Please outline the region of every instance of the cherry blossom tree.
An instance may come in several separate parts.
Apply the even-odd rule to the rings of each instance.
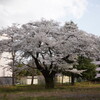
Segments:
[[[44,77],[45,78],[46,88],[53,88],[54,86],[54,78],[56,73],[60,70],[64,69],[68,70],[70,68],[67,65],[68,62],[73,68],[73,65],[76,61],[77,60],[75,56],[72,56],[70,59],[70,55],[77,54],[82,54],[93,57],[95,56],[94,53],[96,53],[99,51],[95,44],[95,39],[92,39],[90,35],[85,32],[78,29],[77,25],[76,25],[72,22],[67,22],[63,27],[59,26],[59,23],[52,21],[42,20],[40,21],[27,23],[27,24],[22,25],[20,34],[22,34],[22,36],[21,40],[14,46],[25,53],[25,57],[27,54],[27,57],[31,56],[36,65],[37,69],[40,70]]]
[[[65,25],[61,26],[60,27],[59,23],[52,21],[54,20],[47,21],[49,20],[41,20],[41,21],[26,23],[28,24],[24,24],[19,28],[11,27],[11,31],[7,31],[8,36],[12,37],[11,33],[13,36],[14,41],[11,42],[13,42],[13,46],[12,46],[15,52],[16,51],[23,52],[24,56],[28,58],[31,58],[35,64],[38,70],[41,71],[41,72],[45,79],[46,87],[47,88],[54,88],[54,80],[55,74],[62,70],[68,70],[69,72],[69,68],[73,68],[73,66],[76,62],[77,60],[77,56],[75,55],[82,55],[89,56],[93,58],[97,57],[100,50],[97,42],[93,35],[90,35],[83,31],[78,29],[77,25],[72,22],[66,22]],[[73,72],[74,70],[70,71]],[[78,71],[77,71],[78,73],[80,72]],[[75,72],[76,74],[76,69]],[[12,41],[12,38],[11,39]]]
[[[92,34],[90,34],[82,30],[79,30],[76,24],[75,25],[72,21],[70,22],[65,23],[64,28],[63,26],[63,31],[67,33],[68,36],[70,36],[70,35],[74,37],[69,39],[73,39],[69,42],[72,43],[74,42],[75,43],[75,38],[77,40],[78,38],[78,41],[76,43],[74,49],[76,53],[78,50],[79,54],[83,55],[93,58],[97,59],[95,58],[99,58],[100,51],[100,47],[99,42],[100,41],[98,37]],[[74,46],[74,44],[71,45]],[[72,40],[73,42],[71,42]]]

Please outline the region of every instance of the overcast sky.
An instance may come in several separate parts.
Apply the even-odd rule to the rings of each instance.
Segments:
[[[30,21],[39,20],[42,18],[49,19],[53,19],[59,22],[64,23],[65,21],[69,21],[72,20],[76,23],[77,23],[79,28],[88,32],[88,33],[92,33],[100,36],[100,32],[99,34],[100,28],[100,0],[0,0],[0,27],[5,27],[11,25],[13,23],[20,23],[18,24],[26,23]]]

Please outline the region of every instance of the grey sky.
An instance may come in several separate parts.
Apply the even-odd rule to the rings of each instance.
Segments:
[[[98,14],[100,11],[99,12],[100,6],[99,8],[100,0],[0,0],[0,27],[5,27],[11,25],[13,23],[17,23],[21,24],[26,23],[30,21],[39,20],[42,18],[49,19],[53,19],[55,20],[63,23],[63,22],[72,20],[76,23],[78,24],[79,28],[80,28],[90,33],[91,33],[95,34],[100,35],[99,32],[99,28],[100,24],[98,23],[100,16],[100,14]],[[95,24],[99,25],[97,27],[93,27],[94,25]]]

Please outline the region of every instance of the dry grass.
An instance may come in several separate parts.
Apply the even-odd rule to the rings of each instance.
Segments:
[[[16,87],[10,86],[0,87],[0,100],[100,100],[100,84],[84,83],[78,83],[74,86],[69,86],[65,84],[63,85],[58,85],[54,88],[56,89],[50,89],[48,90],[46,89],[42,86],[15,86]]]

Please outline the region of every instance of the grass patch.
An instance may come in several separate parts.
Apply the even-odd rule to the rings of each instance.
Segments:
[[[28,86],[30,85],[26,85],[10,86],[1,86],[0,89],[0,100],[100,100],[100,84],[96,84],[88,82],[85,82],[81,83],[76,83],[75,86],[72,86],[64,84],[63,85],[61,84],[57,84],[55,88],[53,89],[45,89],[44,86],[38,85]]]
[[[100,100],[99,98],[87,97],[89,98],[85,97],[81,98],[69,97],[63,98],[65,97],[20,97],[13,99],[16,100]],[[14,100],[10,98],[11,99],[7,98],[1,98],[0,100]]]
[[[10,92],[8,93],[19,92],[32,92],[36,91],[34,92],[39,91],[37,92],[44,90],[45,92],[45,88],[42,86],[37,85],[39,86],[35,85],[37,86],[34,85],[30,86],[32,85],[22,85],[24,86],[20,85],[22,86],[4,86],[2,87],[1,85],[0,89],[0,93],[6,93]]]

